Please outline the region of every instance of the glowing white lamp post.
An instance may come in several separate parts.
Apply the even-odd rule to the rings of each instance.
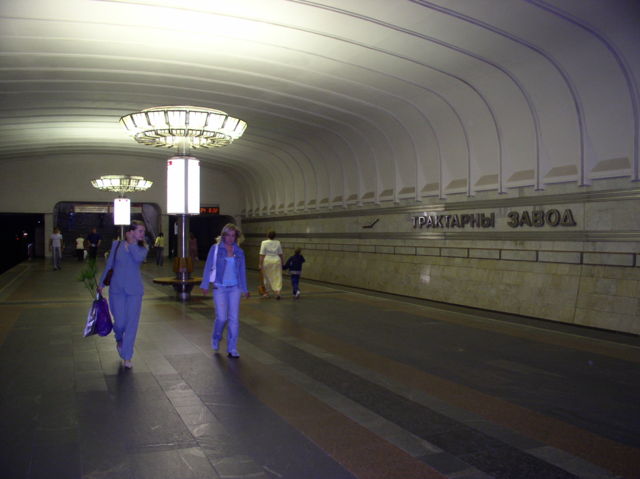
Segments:
[[[200,183],[199,160],[193,157],[171,157],[167,162],[167,214],[180,214],[195,215],[199,214],[200,202]]]
[[[116,198],[114,201],[114,225],[125,226],[130,224],[130,215],[131,207],[129,198]]]

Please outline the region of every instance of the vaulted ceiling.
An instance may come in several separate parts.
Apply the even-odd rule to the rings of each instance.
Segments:
[[[120,116],[149,107],[165,105],[192,105],[220,109],[249,123],[245,136],[225,148],[196,151],[203,164],[227,172],[241,187],[246,215],[280,213],[312,208],[409,201],[460,194],[470,196],[486,190],[508,194],[513,187],[540,188],[565,181],[580,187],[600,178],[623,177],[638,181],[640,45],[640,2],[633,0],[232,0],[3,0],[0,4],[0,162],[52,153],[71,158],[93,152],[141,158],[164,156],[159,150],[134,143],[118,123]]]

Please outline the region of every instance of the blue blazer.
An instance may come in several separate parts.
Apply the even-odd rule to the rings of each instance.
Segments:
[[[234,244],[234,253],[236,269],[236,276],[238,279],[238,286],[244,294],[248,292],[246,278],[246,273],[245,256],[243,250],[236,244]],[[210,281],[210,276],[213,269],[213,261],[215,254],[215,250],[218,244],[214,244],[210,248],[204,268],[202,276],[202,281],[200,287],[205,290],[209,289]],[[226,250],[221,243],[220,248],[217,256],[216,273],[214,284],[221,284],[223,280],[224,272],[226,265],[225,257],[226,257]]]
[[[113,268],[114,271],[109,288],[109,294],[144,295],[144,290],[140,270],[140,266],[147,256],[148,248],[140,246],[136,243],[128,245],[128,249],[125,247],[126,241],[114,241],[103,273],[99,281],[100,286],[104,287],[104,279],[109,269]],[[116,254],[116,250],[118,243],[120,246]]]

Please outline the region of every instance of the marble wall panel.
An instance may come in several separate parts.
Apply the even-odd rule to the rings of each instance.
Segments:
[[[635,255],[628,253],[583,253],[583,263],[590,265],[599,265],[622,266],[634,266]]]
[[[580,252],[563,252],[543,251],[538,252],[538,261],[542,262],[563,263],[567,263],[580,264],[582,259]]]
[[[456,257],[467,257],[469,256],[468,249],[464,248],[441,248],[441,255],[443,256]]]
[[[500,250],[496,249],[487,249],[469,248],[469,257],[476,258],[499,259],[500,255]]]
[[[416,248],[411,246],[396,246],[394,250],[394,253],[400,255],[416,255]]]
[[[416,250],[416,254],[419,255],[436,256],[440,256],[440,248],[432,247],[417,247]]]
[[[537,258],[536,251],[529,251],[507,250],[502,250],[501,255],[501,259],[505,260],[518,261],[526,261],[535,262]]]

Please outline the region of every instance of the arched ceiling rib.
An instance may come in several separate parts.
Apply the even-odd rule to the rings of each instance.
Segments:
[[[139,145],[125,135],[117,122],[120,116],[149,106],[187,104],[219,108],[248,122],[246,136],[222,150],[196,152],[204,165],[226,172],[245,190],[243,208],[248,214],[283,213],[304,209],[420,199],[425,196],[472,195],[479,191],[509,192],[510,188],[525,186],[537,189],[558,181],[586,185],[599,178],[626,176],[639,180],[640,117],[638,101],[640,3],[633,0],[515,0],[506,4],[499,0],[238,0],[231,2],[152,0],[122,1],[114,0],[8,0],[0,3],[0,162],[25,158],[53,148],[61,154],[84,150],[163,159],[171,154]]]

